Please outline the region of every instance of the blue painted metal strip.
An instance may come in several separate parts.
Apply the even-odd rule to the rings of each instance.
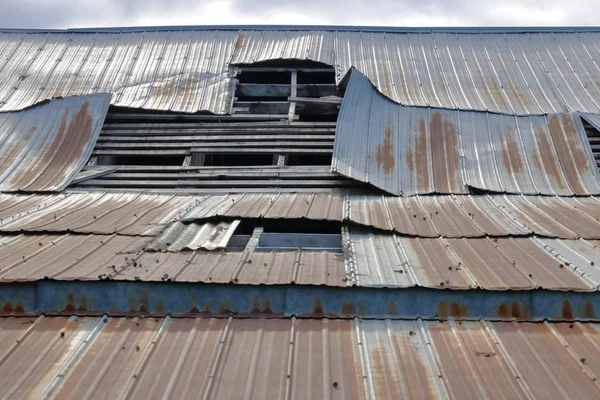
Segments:
[[[304,286],[296,285],[264,286],[175,283],[127,282],[109,281],[87,282],[41,281],[30,283],[13,283],[0,285],[0,314],[23,313],[113,313],[117,314],[142,313],[179,315],[203,313],[268,314],[286,316],[339,316],[346,317],[361,316],[369,318],[441,318],[450,317],[504,319],[512,318],[535,319],[598,319],[595,310],[600,310],[600,292],[577,293],[540,290],[527,291],[443,290],[420,288],[396,289],[368,288],[347,288]]]

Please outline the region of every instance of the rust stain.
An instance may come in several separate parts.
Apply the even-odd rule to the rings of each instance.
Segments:
[[[502,157],[503,163],[509,175],[516,175],[520,173],[523,168],[523,164],[518,146],[514,139],[510,130],[509,133],[505,135],[501,138],[502,150]]]
[[[191,307],[189,311],[190,314],[198,314],[200,311],[196,305],[195,305]]]
[[[273,313],[272,308],[273,310],[272,303],[269,297],[267,295],[264,302],[263,313]]]
[[[543,172],[548,176],[549,176],[556,186],[557,186],[561,189],[565,189],[566,187],[558,168],[558,162],[552,152],[552,147],[547,137],[547,133],[540,128],[537,132],[537,136],[542,163],[544,167]]]
[[[15,308],[15,312],[25,312],[24,307],[24,306],[23,302],[19,300],[16,305]]]
[[[362,305],[359,305],[359,309],[358,314],[362,316],[367,315],[367,309],[365,305],[364,304],[360,304]]]
[[[341,310],[341,314],[344,315],[355,315],[356,313],[356,309],[354,305],[354,304],[351,303],[346,301],[342,304]]]
[[[588,301],[587,301],[583,309],[582,316],[584,318],[589,318],[591,319],[596,318],[595,315],[595,311],[593,305]]]
[[[162,299],[157,300],[156,313],[161,314],[165,314],[165,310],[164,303]]]
[[[64,307],[64,311],[73,312],[75,311],[75,301],[74,296],[72,293],[68,293],[67,298],[67,304],[65,308]]]
[[[430,175],[428,158],[427,137],[426,126],[425,122],[422,118],[419,123],[419,132],[415,144],[415,153],[413,157],[411,153],[411,158],[414,157],[417,177],[417,186],[419,192],[425,192],[429,191],[429,177]],[[413,171],[412,167],[410,171]]]
[[[588,169],[585,156],[578,141],[578,132],[566,114],[562,114],[562,123],[556,115],[551,116],[549,120],[549,131],[555,146],[559,161],[569,185],[575,194],[587,194],[581,183],[579,174]]]
[[[466,305],[460,305],[456,302],[452,302],[450,306],[450,308],[449,315],[453,317],[464,317],[468,316],[468,311]]]
[[[437,394],[427,382],[426,379],[430,374],[429,369],[422,360],[421,349],[415,348],[415,344],[411,340],[411,335],[406,331],[402,334],[395,334],[391,335],[391,344],[398,354],[402,355],[402,361],[411,367],[407,369],[406,381],[398,377],[398,375],[390,371],[398,371],[398,365],[395,364],[395,360],[388,348],[382,346],[378,346],[368,353],[369,362],[375,398],[380,399],[389,399],[436,398]]]
[[[313,313],[316,314],[323,314],[323,304],[321,299],[320,296],[316,296],[313,301]]]
[[[502,106],[502,110],[508,110],[508,106],[504,95],[502,91],[497,82],[495,82],[489,87],[484,85],[483,87],[488,96],[494,103],[498,103]]]
[[[569,301],[568,300],[564,300],[562,304],[562,317],[568,319],[573,319],[573,312],[572,307]]]
[[[222,313],[230,313],[231,311],[231,307],[230,303],[226,300],[222,302],[219,307],[219,312]]]
[[[78,310],[79,311],[87,311],[87,300],[85,296],[86,295],[81,295],[80,298],[80,304]]]
[[[379,172],[381,168],[383,168],[384,174],[387,175],[392,171],[395,165],[395,161],[393,152],[394,146],[392,140],[392,136],[393,134],[391,126],[389,124],[385,129],[385,136],[383,144],[379,145],[377,149],[376,156],[377,168]]]
[[[129,311],[132,312],[136,312],[137,310],[136,299],[132,292],[129,297]]]
[[[510,318],[510,313],[508,305],[504,302],[502,302],[498,307],[497,313],[499,317],[504,318]]]
[[[517,318],[521,318],[521,311],[518,303],[514,302],[511,305],[511,313],[512,317]]]
[[[208,312],[209,314],[211,311],[211,305],[209,301],[206,301],[204,305],[204,312]],[[195,307],[198,308],[197,304]]]
[[[234,58],[239,57],[242,50],[246,47],[249,40],[248,35],[243,34],[239,33],[235,44],[234,53]]]
[[[440,301],[437,308],[437,316],[441,318],[447,318],[448,316],[448,310],[446,305],[444,301]]]
[[[456,132],[453,124],[445,118],[443,118],[441,113],[436,112],[432,114],[430,125],[431,156],[433,163],[433,175],[436,192],[443,193],[451,193],[455,192],[455,188],[462,186],[456,182],[458,169],[459,171],[460,163],[458,153]]]
[[[252,308],[251,313],[256,313],[260,314],[261,312],[260,305],[260,301],[257,295],[252,298]]]
[[[65,115],[58,132],[49,148],[43,153],[38,164],[37,171],[33,171],[33,177],[27,177],[21,181],[26,184],[30,181],[33,181],[26,186],[29,189],[41,187],[43,188],[56,183],[57,178],[72,166],[71,164],[79,157],[82,151],[88,143],[92,134],[93,116],[88,113],[90,103],[86,100],[72,120],[68,127],[65,126],[68,109],[65,111]],[[40,168],[43,172],[38,176]]]
[[[148,294],[147,291],[143,290],[142,289],[140,296],[140,304],[139,311],[142,312],[149,312],[150,307],[149,306]]]
[[[24,146],[11,146],[6,144],[0,160],[1,165],[3,168],[1,169],[7,169],[12,166],[14,161],[16,157],[24,148]],[[20,143],[27,143],[28,145],[31,140],[31,137],[36,130],[36,127],[31,127],[27,133],[23,137]],[[15,133],[18,134],[18,132]]]
[[[4,303],[2,311],[4,313],[12,313],[13,309],[12,303],[9,301],[8,301]]]
[[[397,315],[397,310],[396,306],[394,302],[390,300],[388,304],[388,315],[393,316]]]

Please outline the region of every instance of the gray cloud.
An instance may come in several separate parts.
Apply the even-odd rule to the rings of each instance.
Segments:
[[[53,28],[114,26],[170,25],[237,24],[306,24],[404,26],[477,26],[586,25],[597,24],[597,0],[507,0],[500,1],[492,0],[469,1],[465,0],[362,0],[335,0],[327,2],[320,0],[285,1],[279,0],[206,0],[202,1],[192,0],[175,1],[157,0],[95,0],[79,1],[57,0],[3,0],[0,21],[0,27]]]

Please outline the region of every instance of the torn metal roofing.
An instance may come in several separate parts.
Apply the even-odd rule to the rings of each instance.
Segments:
[[[597,240],[567,240],[543,238],[535,236],[519,238],[421,238],[400,236],[351,227],[342,253],[303,250],[259,252],[237,251],[204,251],[157,252],[145,250],[152,238],[116,235],[34,234],[0,235],[1,282],[23,282],[47,279],[62,281],[98,281],[103,280],[147,282],[183,282],[250,285],[304,285],[338,287],[408,288],[413,287],[464,290],[477,288],[492,291],[547,289],[557,291],[592,292],[600,288],[600,252]]]
[[[2,318],[0,322],[4,358],[0,364],[1,385],[7,398],[43,397],[72,398],[120,398],[145,399],[150,397],[181,398],[193,393],[209,398],[224,399],[248,396],[260,398],[327,398],[336,399],[371,398],[508,398],[596,398],[600,391],[596,382],[600,372],[600,329],[596,323],[449,322],[376,320],[190,318],[40,317],[34,318]]]
[[[69,184],[88,161],[98,137],[107,112],[111,97],[109,93],[52,100],[48,103],[18,112],[10,112],[0,113],[0,191],[7,192],[21,191],[28,192],[61,191]]]
[[[512,116],[479,112],[401,106],[384,97],[374,88],[365,75],[352,70],[338,118],[332,166],[334,172],[371,184],[395,195],[409,195],[431,193],[467,193],[469,187],[495,192],[572,196],[600,193],[600,176],[581,120],[577,114],[554,114],[543,116]]]
[[[352,66],[364,73],[387,97],[401,104],[471,110],[490,111],[521,115],[571,111],[600,112],[600,89],[597,82],[599,51],[596,43],[600,34],[596,28],[574,29],[454,29],[368,29],[364,31],[353,31],[343,27],[337,29],[287,27],[244,29],[240,26],[220,29],[214,27],[122,28],[52,31],[3,30],[0,36],[0,73],[0,111],[18,110],[50,98],[106,92],[114,93],[113,104],[126,107],[186,112],[209,111],[222,114],[230,112],[233,87],[231,65],[283,58],[310,60],[330,64],[336,68],[338,83]]]
[[[177,221],[167,227],[147,248],[155,251],[172,251],[177,252],[183,250],[199,250],[197,249],[212,250],[225,248],[233,235],[241,220],[235,220],[234,221],[208,222],[202,224],[194,223],[185,223]]]

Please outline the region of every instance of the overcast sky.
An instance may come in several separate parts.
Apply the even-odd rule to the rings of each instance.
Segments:
[[[600,25],[600,0],[370,0],[336,0],[332,1],[316,0],[153,0],[0,0],[0,27],[41,28],[64,28],[87,27],[163,25],[282,24],[289,24],[387,26],[485,26]]]

